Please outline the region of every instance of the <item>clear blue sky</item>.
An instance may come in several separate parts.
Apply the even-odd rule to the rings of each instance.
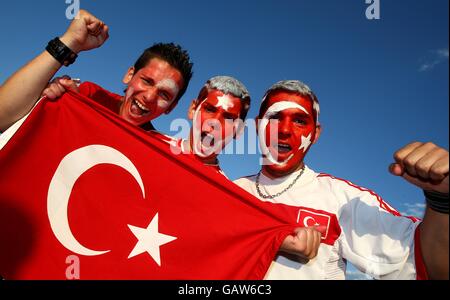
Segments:
[[[76,64],[59,73],[95,82],[112,91],[119,93],[123,90],[122,77],[144,48],[161,41],[179,43],[189,51],[195,64],[193,78],[187,92],[174,112],[155,121],[156,128],[170,135],[169,122],[175,118],[184,118],[189,104],[207,79],[216,75],[231,75],[242,81],[248,88],[252,97],[252,105],[249,116],[253,118],[257,113],[261,97],[270,85],[282,79],[299,79],[308,84],[318,96],[321,106],[321,122],[324,130],[320,140],[311,150],[306,160],[310,168],[350,180],[355,183],[374,190],[401,212],[412,213],[420,210],[423,199],[420,191],[388,173],[387,169],[395,150],[412,141],[432,141],[448,149],[449,120],[448,65],[448,0],[413,1],[409,0],[381,0],[381,20],[366,20],[366,0],[269,0],[185,1],[139,0],[117,1],[98,0],[94,1],[81,0],[81,6],[105,21],[110,27],[110,39],[102,48],[81,54]],[[1,83],[28,60],[42,51],[50,39],[63,33],[70,22],[65,15],[67,5],[64,0],[23,1],[1,1],[0,35],[2,39],[0,78]],[[259,155],[221,155],[221,166],[231,179],[255,173],[259,170]]]

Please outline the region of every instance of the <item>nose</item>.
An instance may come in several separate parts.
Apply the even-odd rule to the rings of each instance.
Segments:
[[[157,88],[152,86],[153,87],[148,87],[144,93],[143,94],[144,100],[146,103],[150,103],[155,101],[157,96]]]
[[[278,130],[278,134],[280,138],[285,138],[290,136],[291,134],[291,125],[289,121],[281,119],[282,120],[279,120]]]
[[[220,111],[216,111],[212,116],[212,118],[220,122],[222,122],[224,119],[223,115]]]

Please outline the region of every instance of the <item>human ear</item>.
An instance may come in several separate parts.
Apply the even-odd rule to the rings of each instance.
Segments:
[[[189,120],[193,120],[195,112],[198,106],[198,99],[193,99],[189,107],[188,112],[188,118]]]
[[[134,67],[130,67],[124,76],[122,81],[124,84],[128,84],[131,80],[135,73],[135,69]]]
[[[322,128],[320,124],[318,124],[317,123],[316,128],[314,139],[312,143],[315,144],[318,140],[321,134]]]

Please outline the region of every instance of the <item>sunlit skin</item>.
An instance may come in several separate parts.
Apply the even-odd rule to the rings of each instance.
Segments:
[[[202,100],[194,100],[189,110],[188,116],[190,120],[193,120],[193,127],[191,128],[189,141],[191,150],[193,148],[193,153],[205,163],[210,164],[215,162],[218,154],[237,134],[236,127],[233,122],[238,120],[241,112],[242,106],[241,99],[232,95],[216,90],[212,90],[208,94],[206,99]],[[195,135],[194,128],[198,128],[199,132]]]
[[[265,142],[272,156],[279,162],[275,164],[266,162],[262,168],[265,175],[271,178],[282,177],[298,170],[304,166],[304,158],[310,147],[310,144],[306,149],[301,148],[302,140],[306,140],[308,136],[312,146],[318,140],[321,130],[320,126],[314,121],[313,105],[312,101],[307,97],[294,93],[283,91],[277,91],[272,93],[268,96],[267,111],[276,103],[286,101],[295,103],[303,107],[306,111],[296,108],[285,109],[270,117],[270,120],[278,121],[274,124],[278,130],[277,134],[270,135],[270,123],[267,127],[265,138]]]
[[[175,99],[182,88],[184,83],[183,78],[180,72],[165,61],[157,58],[152,58],[145,67],[136,72],[133,67],[129,69],[123,80],[127,87],[127,91],[120,109],[120,116],[132,124],[138,126],[146,123],[158,117],[164,113],[169,113],[176,105]]]

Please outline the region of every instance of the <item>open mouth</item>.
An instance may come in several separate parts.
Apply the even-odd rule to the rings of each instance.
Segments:
[[[289,153],[292,149],[292,147],[290,145],[282,143],[279,143],[277,148],[276,148],[279,153],[282,154]]]
[[[212,134],[204,132],[202,132],[201,137],[201,141],[203,146],[208,147],[212,147],[214,146],[215,138]]]
[[[130,111],[133,115],[138,116],[145,116],[149,114],[150,112],[150,110],[143,104],[137,100],[134,99],[131,106]]]

